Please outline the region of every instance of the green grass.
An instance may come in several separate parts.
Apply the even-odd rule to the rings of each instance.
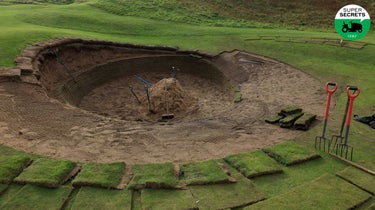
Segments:
[[[5,202],[0,205],[0,209],[4,210],[19,209],[26,209],[30,210],[35,209],[35,210],[44,209],[54,209],[59,210],[67,199],[72,189],[72,188],[67,186],[63,186],[58,188],[50,189],[52,188],[46,188],[30,185],[25,185],[15,194]]]
[[[8,184],[0,184],[0,195],[8,188]]]
[[[227,209],[237,207],[239,207],[257,202],[261,200],[265,199],[264,195],[260,192],[253,182],[243,176],[233,168],[226,164],[225,164],[229,171],[232,175],[237,181],[236,183],[226,184],[209,185],[203,186],[190,186],[189,188],[192,193],[194,198],[198,201],[197,205],[199,209]]]
[[[80,189],[81,188],[73,188],[73,189],[70,194],[68,199],[66,201],[64,205],[64,209],[71,209],[75,199]]]
[[[247,178],[252,178],[264,175],[273,174],[282,172],[282,168],[278,163],[263,152],[261,150],[257,150],[257,151],[245,153],[235,154],[227,156],[224,160],[228,162],[231,166],[235,168],[240,172]]]
[[[371,195],[340,179],[332,175],[325,174],[317,179],[299,186],[290,190],[289,192],[279,195],[245,208],[246,210],[255,209],[349,209],[363,203],[369,199]]]
[[[107,12],[119,15],[134,16],[141,17],[145,17],[149,19],[154,19],[167,21],[180,22],[200,25],[223,26],[250,27],[256,25],[249,21],[227,17],[224,16],[214,11],[206,10],[201,10],[197,11],[196,8],[190,8],[183,4],[181,4],[181,1],[173,0],[167,0],[154,2],[146,1],[123,1],[119,0],[113,1],[98,0],[90,4],[93,6],[101,9]]]
[[[257,177],[252,180],[256,185],[260,192],[262,192],[265,196],[269,197],[273,197],[286,192],[293,188],[316,179],[326,172],[332,175],[334,175],[348,166],[336,160],[331,158],[326,154],[321,154],[323,158],[312,161],[305,162],[301,164],[295,165],[292,167],[283,167],[283,173],[272,175]]]
[[[157,188],[175,188],[177,184],[177,180],[174,171],[174,167],[172,163],[152,163],[154,164],[133,165],[132,168],[133,177],[127,187],[130,189]]]
[[[229,182],[229,178],[227,174],[223,171],[222,167],[214,160],[208,160],[210,161],[206,161],[194,162],[180,165],[180,173],[179,182],[180,184],[189,185],[201,185],[208,184],[227,183]]]
[[[10,183],[26,166],[30,161],[30,158],[24,155],[5,156],[1,155],[3,156],[0,156],[0,183]]]
[[[245,28],[235,29],[228,27],[220,27],[194,26],[183,23],[174,23],[143,18],[110,14],[98,9],[91,7],[90,3],[78,3],[67,5],[51,5],[47,4],[39,5],[20,5],[0,7],[0,14],[2,31],[1,35],[4,41],[0,43],[6,50],[0,53],[0,66],[4,65],[9,66],[13,65],[13,58],[28,44],[39,41],[64,36],[71,36],[106,39],[117,41],[124,41],[147,44],[159,44],[177,46],[190,49],[198,48],[216,52],[236,48],[247,48],[243,38],[256,35],[274,35],[275,30],[283,36],[310,37],[337,37],[333,32],[296,31],[281,29]],[[248,47],[256,52],[262,43],[256,42],[257,48]],[[12,37],[9,41],[5,37]],[[272,48],[265,49],[261,49],[270,51]],[[3,60],[1,54],[7,59]],[[281,43],[284,45],[290,44],[288,43]],[[22,11],[29,11],[26,13]]]
[[[145,189],[141,191],[142,209],[168,209],[172,210],[187,209],[196,209],[196,203],[190,191],[191,190],[183,190],[149,189]]]
[[[141,210],[142,208],[142,204],[141,199],[142,199],[141,195],[141,191],[131,191],[133,192],[132,195],[132,209],[135,210]]]
[[[239,27],[257,27],[261,26],[266,27],[306,28],[315,27],[323,28],[332,25],[332,20],[333,14],[336,14],[337,10],[344,5],[356,3],[366,8],[370,13],[375,11],[370,1],[348,0],[337,2],[320,2],[312,3],[306,0],[302,1],[272,1],[267,3],[260,1],[234,1],[206,0],[200,1],[198,5],[195,0],[167,0],[149,1],[135,0],[127,1],[117,0],[109,2],[104,0],[93,1],[92,5],[110,13],[142,17],[151,19],[166,20],[177,22],[186,22],[193,24],[223,26],[227,25]],[[324,3],[324,7],[320,6]]]
[[[337,173],[336,175],[349,182],[363,189],[372,194],[375,194],[375,176],[372,175],[360,170],[353,167],[349,167],[344,170]]]
[[[267,147],[262,149],[263,151],[276,160],[282,164],[289,166],[307,161],[321,157],[319,155],[310,149],[308,149],[295,143],[290,141],[285,141],[287,142],[280,143],[271,147]]]
[[[373,195],[373,197],[363,204],[361,205],[357,208],[355,209],[358,210],[370,210],[375,209],[375,198]]]
[[[332,18],[339,8],[348,4],[358,4],[366,8],[370,15],[374,13],[373,5],[370,0],[346,0],[338,2],[334,1],[330,2],[324,2],[324,8],[321,2],[317,2],[312,4],[306,0],[282,1],[274,1],[265,3],[261,1],[240,1],[242,2],[228,0],[224,1],[215,0],[215,1],[206,0],[200,1],[198,5],[195,0],[162,0],[154,1],[132,0],[128,1],[120,0],[104,1],[106,0],[76,0],[75,3],[86,2],[93,7],[98,8],[106,12],[122,16],[133,16],[151,19],[202,25],[226,26],[245,27],[266,27],[271,28],[280,27],[292,29],[320,28],[325,30],[328,26],[332,26]],[[14,3],[45,3],[68,4],[74,2],[71,0],[65,0],[61,1],[53,0],[3,0],[0,5],[8,5]]]
[[[367,209],[374,210],[375,208],[375,202]]]
[[[6,156],[4,157],[11,156],[26,156],[32,159],[38,158],[39,156],[34,154],[26,153],[22,151],[18,150],[15,149],[4,145],[0,145],[0,152],[1,156]]]
[[[58,160],[45,158],[41,158],[36,160],[17,177],[13,181],[20,183],[27,183],[41,186],[50,187],[58,187],[67,177],[70,172],[75,168],[76,164],[75,162],[63,160]]]
[[[109,209],[113,210],[120,209],[126,209],[131,210],[132,197],[131,196],[132,192],[128,190],[115,190],[99,188],[87,187],[82,187],[77,194],[74,199],[73,203],[69,209],[73,210],[78,209],[76,210],[85,209]]]
[[[74,2],[74,0],[2,0],[2,2],[0,2],[0,5],[20,4],[34,4],[47,3],[64,4],[69,4]]]
[[[24,185],[13,184],[9,185],[1,194],[0,192],[0,206],[6,202],[11,198],[15,196],[16,192],[17,194],[18,192],[23,186]]]
[[[91,162],[83,165],[79,174],[75,178],[72,182],[73,186],[77,187],[80,186],[97,186],[107,188],[116,188],[120,183],[125,172],[125,168],[126,164],[122,162],[108,163],[97,163]]]

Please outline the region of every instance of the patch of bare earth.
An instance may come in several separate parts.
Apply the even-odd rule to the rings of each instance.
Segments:
[[[253,150],[272,145],[299,135],[302,131],[284,129],[264,122],[264,117],[272,113],[276,113],[283,107],[289,105],[298,105],[308,112],[320,114],[324,107],[325,96],[320,82],[299,70],[278,61],[239,51],[223,53],[212,58],[211,62],[226,75],[239,84],[243,100],[239,103],[234,103],[230,88],[226,88],[215,82],[190,74],[177,72],[174,86],[168,86],[164,79],[171,77],[168,69],[163,73],[146,73],[139,76],[158,86],[149,88],[153,108],[157,109],[156,114],[149,114],[144,84],[131,76],[120,77],[102,84],[89,92],[81,101],[78,107],[66,104],[47,96],[45,87],[23,83],[5,82],[0,83],[0,143],[17,149],[50,157],[62,158],[77,161],[96,161],[105,162],[124,161],[128,164],[170,161],[174,163],[225,157],[230,154]],[[167,122],[159,121],[161,114],[173,113],[175,118]],[[133,87],[136,94],[140,99],[140,104],[130,91],[129,86]],[[71,58],[75,55],[65,54],[65,58]],[[104,57],[109,55],[111,51],[106,51]],[[74,60],[78,66],[79,61]]]

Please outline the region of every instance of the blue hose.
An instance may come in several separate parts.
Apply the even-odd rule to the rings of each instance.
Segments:
[[[148,86],[152,86],[152,83],[149,82],[141,77],[137,75],[134,75],[134,77]]]

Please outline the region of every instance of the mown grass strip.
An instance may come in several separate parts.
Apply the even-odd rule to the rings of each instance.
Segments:
[[[283,171],[280,165],[276,161],[260,150],[256,150],[258,151],[230,155],[224,158],[225,161],[240,172],[247,178],[252,178],[260,176],[278,173],[282,173]]]
[[[10,183],[15,177],[19,175],[19,174],[31,161],[29,157],[22,155],[16,155],[12,156],[0,156],[0,183]]]
[[[64,203],[68,198],[72,188],[67,186],[62,186],[58,188],[45,188],[37,186],[30,185],[26,185],[15,194],[7,201],[1,205],[0,204],[0,209],[5,210],[10,209],[8,210],[15,209],[26,209],[31,210],[50,209],[50,210],[57,209],[55,210],[61,209]]]
[[[246,210],[257,209],[351,209],[363,203],[372,197],[371,195],[349,183],[332,175],[324,174],[324,175],[315,180],[292,189],[288,192],[271,198],[253,205],[243,208]]]
[[[375,176],[372,175],[362,171],[353,167],[349,167],[340,172],[336,173],[337,176],[343,179],[372,194],[373,195],[375,195]]]
[[[188,186],[197,202],[197,207],[200,209],[227,209],[249,205],[260,201],[265,199],[264,195],[260,192],[258,190],[252,181],[246,178],[240,173],[230,166],[222,161],[222,163],[227,167],[228,171],[237,181],[236,183],[226,184],[209,185],[201,186]]]
[[[180,165],[180,176],[179,183],[183,185],[197,185],[212,184],[225,183],[229,183],[229,177],[223,170],[219,164],[214,160],[210,160],[208,161],[202,161],[184,164]]]
[[[263,151],[280,163],[285,165],[288,166],[296,164],[315,159],[320,157],[320,155],[319,155],[313,151],[299,145],[290,141],[287,141],[282,143],[275,145],[271,147],[267,147],[262,149]]]
[[[132,191],[128,190],[119,190],[99,188],[89,187],[82,187],[74,199],[70,209],[72,210],[91,209],[109,209],[114,210],[119,209],[123,210],[126,209],[131,210],[131,197]]]
[[[126,164],[124,162],[106,163],[97,163],[91,162],[83,165],[79,174],[75,178],[72,182],[73,187],[86,186],[94,186],[108,188],[116,188],[120,184],[125,171]]]
[[[175,188],[177,184],[177,180],[174,171],[174,167],[172,163],[152,163],[154,164],[134,165],[132,166],[133,178],[128,185],[128,189],[133,189],[154,188]]]
[[[27,183],[30,184],[47,187],[58,187],[66,178],[72,170],[76,167],[76,163],[71,161],[64,160],[60,160],[45,158],[41,158],[36,160],[17,177],[14,180],[15,182],[23,184]]]
[[[197,209],[196,202],[193,197],[189,190],[184,190],[152,189],[144,189],[141,193],[141,197],[142,209],[177,209],[175,210],[182,209]]]

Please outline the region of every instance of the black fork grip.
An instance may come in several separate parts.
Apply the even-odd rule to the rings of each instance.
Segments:
[[[355,90],[355,91],[359,89],[357,88],[359,87],[351,85],[347,85],[347,86],[349,89],[350,90]]]
[[[336,86],[336,82],[328,82],[328,85],[332,86]]]

